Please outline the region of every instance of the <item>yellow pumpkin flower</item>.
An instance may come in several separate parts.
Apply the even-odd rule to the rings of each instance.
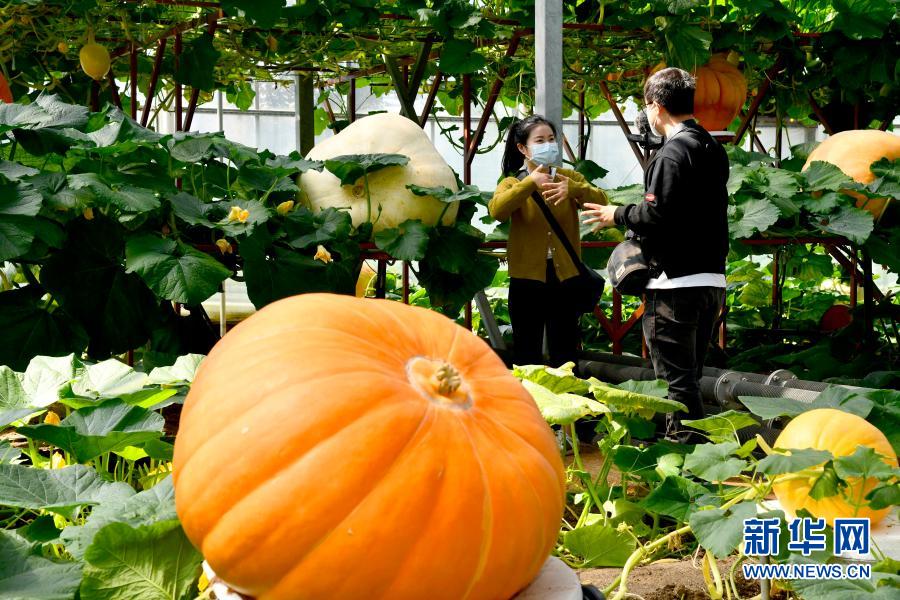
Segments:
[[[61,469],[67,466],[67,463],[64,457],[61,453],[55,452],[51,458],[51,469]]]
[[[314,260],[318,260],[326,264],[327,264],[333,261],[331,254],[322,244],[317,246],[317,251],[314,257]]]
[[[222,238],[223,239],[217,239],[215,243],[218,248],[222,254],[233,254],[233,247],[226,239]]]
[[[60,419],[58,415],[53,411],[49,411],[45,416],[44,421],[45,424],[56,425],[60,425]]]
[[[279,204],[276,208],[277,213],[283,216],[290,212],[294,206],[295,202],[292,200],[288,200]]]
[[[238,206],[232,206],[228,216],[228,220],[232,222],[236,222],[245,223],[250,215],[249,211]]]
[[[87,220],[92,220],[94,219],[94,215],[92,207],[88,207],[83,210],[83,217]]]

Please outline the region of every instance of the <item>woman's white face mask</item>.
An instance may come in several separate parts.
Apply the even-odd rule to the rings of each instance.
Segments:
[[[547,166],[558,166],[560,162],[560,154],[558,145],[555,141],[529,145],[528,147],[531,155],[530,160],[537,164]]]

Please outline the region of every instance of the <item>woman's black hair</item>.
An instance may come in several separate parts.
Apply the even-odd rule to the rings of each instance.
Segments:
[[[546,125],[550,127],[555,137],[557,133],[554,124],[540,115],[532,115],[521,120],[517,120],[509,127],[502,163],[502,171],[504,176],[515,176],[520,170],[524,163],[524,157],[518,148],[518,144],[526,145],[531,131],[539,125]]]

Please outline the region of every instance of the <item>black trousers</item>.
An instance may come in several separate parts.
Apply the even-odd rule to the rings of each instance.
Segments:
[[[699,383],[707,351],[724,297],[724,289],[712,287],[694,287],[666,290],[647,290],[645,309],[642,324],[656,376],[667,381],[669,388],[669,398],[685,404],[689,410],[686,416],[681,412],[669,416],[667,423],[668,434],[673,434],[680,429],[681,418],[697,419],[705,417]]]
[[[558,366],[569,361],[576,361],[579,342],[579,315],[561,287],[551,260],[547,260],[546,283],[528,279],[511,278],[509,286],[509,309],[513,335],[515,365],[544,364],[543,351],[543,337],[546,328],[549,351],[549,365]]]

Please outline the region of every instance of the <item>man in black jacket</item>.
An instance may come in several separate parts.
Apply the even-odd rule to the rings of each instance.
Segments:
[[[689,407],[688,419],[704,417],[699,384],[705,356],[724,297],[726,256],[728,251],[727,188],[729,165],[725,150],[692,117],[696,81],[687,71],[669,67],[650,77],[644,87],[645,108],[650,126],[667,140],[646,168],[644,199],[638,204],[617,207],[586,204],[585,221],[598,227],[624,225],[640,239],[642,251],[651,268],[651,279],[647,286],[643,330],[657,377],[665,379],[669,385],[669,397]],[[668,423],[668,435],[685,441],[697,439],[681,431],[680,417],[671,416]]]

